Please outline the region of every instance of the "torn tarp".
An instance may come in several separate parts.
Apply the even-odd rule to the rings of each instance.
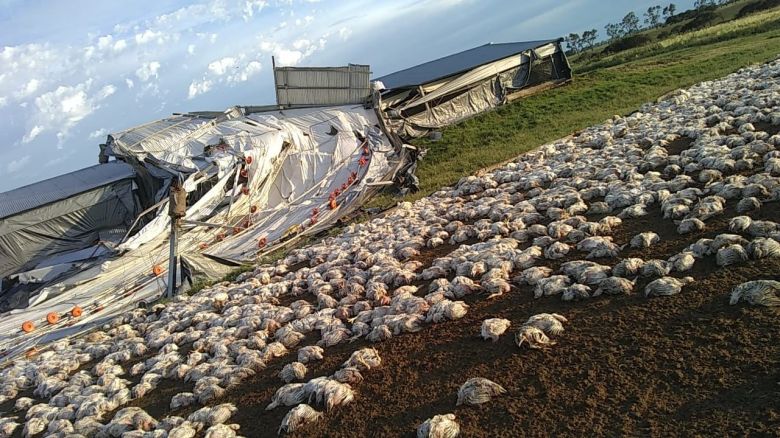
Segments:
[[[50,311],[66,315],[75,304],[84,308],[84,315],[74,323],[88,326],[137,303],[158,298],[166,290],[170,225],[165,191],[171,178],[180,178],[188,194],[186,214],[180,225],[177,276],[219,278],[240,264],[252,262],[268,251],[299,238],[325,229],[356,208],[371,194],[392,181],[398,169],[407,166],[412,154],[398,143],[394,144],[382,130],[375,112],[360,105],[248,113],[245,108],[231,108],[223,114],[178,115],[110,135],[104,153],[134,165],[141,187],[158,187],[155,199],[162,200],[149,212],[150,220],[117,247],[115,254],[108,258],[93,260],[88,277],[79,271],[63,282],[50,282],[29,294],[30,306],[23,312],[15,311],[0,318],[0,348],[21,348],[39,339],[54,339],[62,329],[44,324],[31,335],[23,335],[19,328],[25,320],[42,321]]]

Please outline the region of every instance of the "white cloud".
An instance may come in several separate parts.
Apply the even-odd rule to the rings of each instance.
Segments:
[[[142,45],[156,40],[159,44],[163,42],[163,36],[162,32],[156,31],[147,28],[144,32],[138,33],[134,37],[137,44]]]
[[[128,89],[132,89],[134,86],[135,85],[133,80],[129,78],[126,78],[125,81],[126,85]]]
[[[230,75],[227,79],[228,83],[237,83],[246,81],[261,71],[262,67],[261,63],[257,61],[250,61],[246,66],[236,73]]]
[[[275,60],[277,65],[282,66],[294,66],[298,64],[303,58],[303,53],[299,51],[280,48],[274,51]]]
[[[101,128],[90,133],[89,136],[90,139],[101,138],[108,136],[108,132],[105,128]]]
[[[114,52],[120,52],[127,48],[127,44],[126,40],[122,39],[120,39],[114,44],[113,49]]]
[[[24,86],[20,92],[19,92],[17,97],[20,99],[24,98],[33,94],[39,89],[40,83],[38,79],[33,78],[28,81]]]
[[[2,108],[8,105],[8,101],[7,97],[3,96],[1,96],[0,99],[0,108]]]
[[[197,47],[193,44],[189,44],[187,48],[187,50],[188,54],[193,55],[195,52],[195,48]]]
[[[7,172],[12,173],[16,172],[26,166],[30,159],[30,155],[25,155],[16,160],[10,161],[6,166]]]
[[[268,3],[264,0],[247,0],[244,2],[243,15],[242,14],[244,21],[249,21],[253,17],[255,13],[259,13]]]
[[[346,27],[341,27],[338,32],[339,36],[343,39],[341,40],[346,40],[351,36],[352,32],[352,30]]]
[[[153,78],[158,78],[158,71],[160,67],[160,63],[157,61],[150,62],[145,62],[136,70],[135,74],[141,81],[145,82]]]
[[[110,84],[105,86],[100,90],[96,96],[97,100],[103,100],[112,95],[117,91],[117,88],[113,85]]]
[[[210,90],[213,84],[212,80],[205,80],[201,81],[193,80],[190,85],[188,91],[188,99],[191,99],[195,97],[200,94],[204,94]]]
[[[212,73],[219,76],[223,75],[226,73],[236,65],[236,59],[232,57],[227,57],[211,62],[208,66],[208,70]]]
[[[308,40],[304,39],[300,39],[293,42],[293,47],[297,50],[304,49],[310,46],[311,42]]]
[[[280,66],[293,66],[298,64],[305,58],[324,47],[325,43],[325,39],[321,38],[316,45],[309,40],[305,39],[299,39],[293,42],[291,48],[283,45],[277,42],[267,41],[262,41],[260,45],[260,51],[270,53],[274,56],[276,64]]]
[[[33,118],[34,126],[24,137],[22,141],[28,143],[47,130],[57,131],[57,137],[61,142],[67,138],[70,129],[83,119],[91,114],[100,107],[100,103],[116,92],[116,87],[112,85],[106,85],[93,95],[88,94],[92,87],[92,80],[90,79],[75,86],[60,86],[55,90],[42,94],[35,99],[36,113]]]
[[[111,35],[104,35],[106,36],[99,37],[98,40],[97,48],[100,50],[105,50],[111,47],[112,47],[113,40],[113,36]]]
[[[35,139],[40,133],[44,131],[43,127],[39,125],[35,125],[28,133],[23,136],[22,142],[24,143],[28,143]]]

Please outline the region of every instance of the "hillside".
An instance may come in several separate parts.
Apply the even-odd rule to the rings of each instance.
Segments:
[[[644,103],[678,88],[717,78],[752,64],[762,63],[775,58],[780,50],[780,7],[696,32],[668,38],[653,45],[624,52],[599,60],[597,65],[580,62],[575,59],[572,63],[575,77],[572,84],[521,100],[443,130],[443,140],[433,142],[423,139],[413,142],[429,151],[418,167],[421,191],[407,196],[403,200],[415,200],[478,170],[501,162],[549,141],[572,133],[617,114],[628,114]],[[373,200],[368,206],[386,208],[398,202],[399,198],[385,194]]]

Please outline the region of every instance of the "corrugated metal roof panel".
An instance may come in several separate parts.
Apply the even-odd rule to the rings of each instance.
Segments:
[[[560,41],[560,39],[523,42],[501,43],[495,44],[491,43],[431,61],[393,73],[374,79],[377,81],[381,81],[388,90],[398,88],[420,85],[472,69],[472,68],[536,48],[550,43]]]
[[[8,217],[26,211],[100,187],[121,180],[131,178],[135,175],[133,168],[124,162],[114,161],[104,164],[99,164],[8,191],[0,194],[0,219]]]
[[[329,106],[364,103],[370,95],[370,66],[351,64],[346,67],[278,67],[274,70],[277,104],[282,106],[317,105]]]

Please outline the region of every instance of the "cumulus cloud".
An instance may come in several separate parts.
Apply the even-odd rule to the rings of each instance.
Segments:
[[[127,43],[124,39],[120,39],[115,42],[113,46],[113,51],[116,52],[120,52],[127,48]]]
[[[211,62],[208,66],[208,70],[212,73],[218,76],[224,75],[226,73],[236,65],[236,59],[232,57],[224,57],[224,58]]]
[[[161,64],[157,61],[152,61],[150,62],[145,62],[136,70],[135,74],[140,80],[144,82],[148,81],[153,78],[158,78],[158,72]]]
[[[28,143],[35,139],[38,135],[44,131],[43,127],[39,125],[35,125],[27,134],[25,134],[22,140],[23,143]]]
[[[8,101],[7,97],[3,96],[0,96],[0,108],[2,108],[8,105]]]
[[[6,165],[6,169],[8,173],[14,173],[18,171],[27,165],[30,160],[30,155],[26,155],[11,161]]]
[[[90,133],[89,136],[90,139],[101,138],[108,136],[108,132],[105,128],[101,128]]]
[[[346,27],[341,27],[338,32],[338,33],[342,40],[347,40],[351,35],[352,34],[352,30]]]
[[[113,36],[111,35],[106,35],[98,38],[97,47],[100,50],[105,50],[112,46],[113,44]]]
[[[125,81],[126,85],[128,89],[132,89],[134,86],[135,85],[133,80],[129,78],[126,78]]]
[[[23,138],[23,143],[29,143],[44,131],[51,130],[56,131],[58,139],[63,140],[67,137],[69,130],[83,119],[91,114],[100,107],[100,103],[105,100],[116,92],[116,87],[112,85],[105,85],[95,93],[90,95],[93,80],[89,80],[75,86],[59,86],[55,90],[42,94],[35,99],[36,113],[34,117],[35,123]]]
[[[242,16],[245,21],[249,21],[253,17],[255,13],[259,13],[267,4],[266,0],[246,0],[244,3],[243,13]]]
[[[188,99],[192,99],[198,95],[203,94],[209,91],[214,83],[210,80],[205,79],[201,81],[193,80],[190,85],[188,91]]]
[[[163,32],[155,31],[151,29],[147,29],[142,32],[136,34],[134,38],[137,44],[141,45],[149,43],[156,40],[159,44],[163,42]]]
[[[261,63],[257,61],[252,61],[235,73],[228,76],[227,81],[230,83],[238,83],[246,81],[261,71],[262,67]]]
[[[36,78],[32,78],[24,85],[18,94],[17,98],[22,99],[32,95],[38,90],[40,85],[40,81]]]
[[[325,40],[321,38],[316,44],[307,39],[299,39],[293,42],[290,48],[278,42],[264,41],[260,44],[260,50],[273,55],[278,66],[293,66],[298,65],[303,59],[325,46]]]

